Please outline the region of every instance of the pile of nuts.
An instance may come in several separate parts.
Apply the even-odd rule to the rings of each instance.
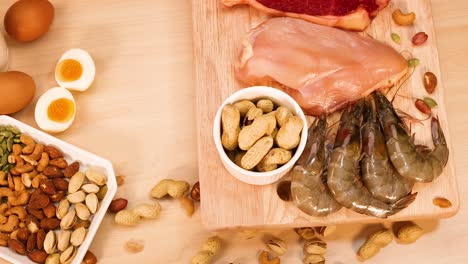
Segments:
[[[78,248],[85,240],[92,216],[99,209],[99,201],[103,199],[107,190],[107,177],[97,170],[89,169],[84,173],[80,171],[80,162],[74,162],[69,164],[65,159],[62,152],[53,146],[47,146],[36,142],[29,136],[21,134],[18,142],[16,135],[7,158],[9,171],[0,173],[0,199],[7,198],[7,202],[0,205],[0,245],[9,247],[15,252],[22,255],[26,255],[35,263],[71,263],[77,252]]]
[[[267,99],[261,99],[254,104],[252,101],[246,100],[227,105],[223,108],[221,120],[222,128],[222,135],[221,142],[231,160],[243,169],[261,172],[271,171],[288,162],[292,157],[294,150],[299,144],[301,137],[301,133],[304,124],[302,119],[293,115],[291,111],[285,107],[281,106],[276,108],[273,102]]]

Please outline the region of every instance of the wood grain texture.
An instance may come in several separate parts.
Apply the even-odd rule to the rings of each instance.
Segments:
[[[127,177],[124,185],[119,188],[116,196],[129,199],[129,206],[151,201],[147,195],[152,185],[164,178],[184,179],[192,183],[198,180],[197,136],[195,104],[194,65],[193,61],[191,0],[158,1],[150,0],[131,1],[125,0],[50,0],[56,6],[56,16],[50,32],[42,39],[28,44],[20,44],[8,40],[11,54],[9,68],[24,71],[32,75],[38,87],[36,97],[31,105],[13,117],[35,127],[33,115],[34,104],[40,94],[55,84],[53,73],[56,61],[65,50],[75,47],[86,48],[96,61],[97,71],[95,85],[87,92],[74,94],[79,107],[76,121],[68,131],[56,136],[62,139],[113,161],[117,173]],[[204,228],[198,204],[194,216],[189,219],[176,201],[163,200],[161,219],[143,222],[136,227],[128,228],[114,225],[111,213],[106,217],[91,247],[101,264],[151,263],[184,264],[200,249],[202,241],[213,233]],[[459,180],[461,201],[468,200],[468,184],[464,179],[468,172],[468,102],[467,83],[468,61],[465,56],[468,45],[468,0],[433,0],[433,12],[445,88],[444,92],[457,175]],[[422,263],[434,264],[449,263],[468,263],[468,252],[463,248],[468,242],[468,203],[462,201],[460,212],[454,217],[442,220],[417,220],[426,232],[421,239],[410,245],[391,244],[365,264]],[[302,263],[302,244],[291,229],[263,230],[253,238],[240,232],[217,232],[223,240],[222,252],[213,261],[217,264],[258,264],[258,251],[266,249],[264,242],[266,236],[272,234],[283,238],[288,244],[288,252],[280,258],[282,263]],[[328,246],[327,263],[358,263],[355,253],[368,233],[381,225],[350,224],[339,226],[336,234],[327,239]],[[145,249],[136,255],[125,251],[123,245],[129,238],[144,241]],[[2,0],[0,4],[0,22],[5,11],[15,0]],[[213,41],[206,39],[201,45],[207,45]],[[0,259],[1,264],[9,263]]]
[[[403,211],[385,220],[365,216],[346,209],[325,217],[311,217],[298,210],[293,204],[281,201],[276,194],[276,184],[265,186],[253,186],[240,182],[229,174],[221,164],[212,139],[212,122],[217,109],[224,99],[237,90],[246,87],[234,79],[234,65],[237,60],[241,39],[248,30],[265,20],[266,16],[246,6],[227,8],[223,6],[217,0],[193,1],[194,45],[194,56],[196,67],[197,103],[199,151],[199,176],[204,199],[201,205],[204,224],[211,229],[218,229],[242,227],[278,227],[278,228],[332,224],[381,222],[426,218],[441,218],[453,216],[459,209],[459,200],[452,151],[444,173],[431,184],[417,184],[413,190],[419,193],[416,201]],[[439,77],[439,84],[435,93],[431,96],[440,104],[434,114],[439,117],[450,144],[444,100],[444,85],[441,77],[435,31],[433,25],[431,4],[429,0],[413,1],[396,0],[380,13],[366,32],[378,40],[388,43],[407,57],[414,57],[419,59],[421,63],[415,70],[413,75],[403,85],[395,102],[395,107],[420,119],[426,118],[415,109],[412,97],[421,98],[426,95],[422,82],[423,72],[432,71]],[[415,25],[411,27],[401,27],[394,24],[390,13],[398,7],[405,11],[413,11],[418,15]],[[432,140],[427,121],[423,125],[412,125],[412,132],[416,133],[416,143],[432,146]],[[419,31],[425,31],[429,36],[429,42],[419,47],[413,47],[411,37]],[[453,207],[446,209],[438,208],[431,203],[434,196],[441,196],[453,201]],[[400,34],[402,41],[401,45],[392,42],[390,35],[393,32]]]

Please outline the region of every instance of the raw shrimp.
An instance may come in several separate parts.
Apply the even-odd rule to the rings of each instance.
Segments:
[[[373,197],[361,181],[359,175],[359,163],[361,155],[361,145],[360,124],[364,103],[361,98],[353,107],[349,106],[342,114],[331,157],[328,169],[328,178],[327,183],[332,194],[338,202],[347,208],[359,213],[382,218],[385,218],[396,213],[405,208],[415,199],[415,194],[407,196],[392,204],[388,204]]]
[[[292,172],[291,191],[293,199],[299,209],[309,215],[316,216],[325,216],[338,210],[342,207],[334,198],[330,192],[326,183],[326,163],[327,163],[325,142],[326,140],[327,125],[326,118],[323,114],[309,130],[307,144],[304,151]]]
[[[375,102],[371,96],[366,103],[366,108],[364,112],[364,117],[362,131],[362,150],[363,154],[360,162],[362,179],[365,186],[375,198],[387,203],[391,204],[406,196],[411,192],[413,185],[413,181],[400,176],[389,160],[384,137],[381,130],[376,111]]]
[[[406,127],[394,110],[392,105],[383,94],[377,92],[373,95],[376,100],[379,113],[379,118],[383,131],[386,140],[386,144],[390,159],[398,173],[402,176],[408,179],[420,182],[431,182],[439,176],[445,168],[449,155],[449,150],[447,146],[445,138],[438,119],[434,117],[431,120],[431,129],[434,148],[432,151],[422,150],[414,144],[411,136],[407,131]]]

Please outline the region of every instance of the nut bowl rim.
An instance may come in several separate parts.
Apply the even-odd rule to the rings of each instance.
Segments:
[[[110,204],[117,191],[117,184],[114,170],[111,162],[108,160],[70,144],[55,137],[30,126],[7,115],[0,115],[0,125],[12,125],[18,128],[21,132],[29,135],[34,138],[37,142],[40,142],[57,147],[63,152],[66,160],[70,162],[71,158],[80,162],[81,168],[96,168],[103,171],[107,177],[107,182],[108,190],[104,199],[100,201],[99,208],[97,212],[93,216],[90,227],[88,228],[86,238],[78,248],[77,254],[71,264],[80,264],[82,261],[94,238],[100,226]],[[15,264],[35,264],[26,256],[16,254],[7,247],[0,247],[0,257]]]
[[[308,129],[307,120],[302,109],[294,99],[286,93],[278,89],[266,86],[252,86],[237,91],[228,97],[219,107],[216,113],[213,124],[213,138],[218,153],[224,166],[230,173],[232,175],[243,182],[254,185],[265,185],[273,183],[277,181],[289,172],[297,161],[303,152],[307,141]],[[301,134],[300,142],[293,156],[290,161],[275,170],[267,172],[258,172],[246,170],[240,167],[231,160],[229,158],[221,143],[221,118],[222,110],[225,105],[237,102],[243,100],[249,100],[266,99],[264,98],[272,100],[275,104],[280,106],[285,105],[289,105],[293,107],[288,107],[296,116],[300,117],[304,125]]]

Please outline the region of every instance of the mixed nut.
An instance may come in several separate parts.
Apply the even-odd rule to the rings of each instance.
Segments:
[[[296,116],[294,116],[290,110],[282,106],[276,107],[272,101],[267,99],[261,99],[254,104],[254,102],[247,100],[240,101],[233,104],[228,104],[223,108],[221,117],[222,133],[221,142],[231,160],[243,169],[261,172],[271,171],[276,169],[280,166],[286,164],[292,157],[294,150],[299,144],[303,127],[303,120]]]
[[[99,207],[99,200],[97,193],[101,192],[107,181],[107,176],[94,169],[88,169],[84,172],[80,172],[80,162],[75,162],[68,164],[61,151],[54,146],[42,144],[34,141],[30,136],[21,133],[14,127],[0,127],[0,142],[5,142],[6,149],[1,145],[0,152],[2,159],[6,159],[7,163],[2,165],[0,188],[0,198],[6,198],[6,203],[0,204],[0,246],[7,246],[17,253],[23,255],[27,255],[30,260],[37,263],[71,263],[77,252],[79,247],[85,240],[92,217]]]

